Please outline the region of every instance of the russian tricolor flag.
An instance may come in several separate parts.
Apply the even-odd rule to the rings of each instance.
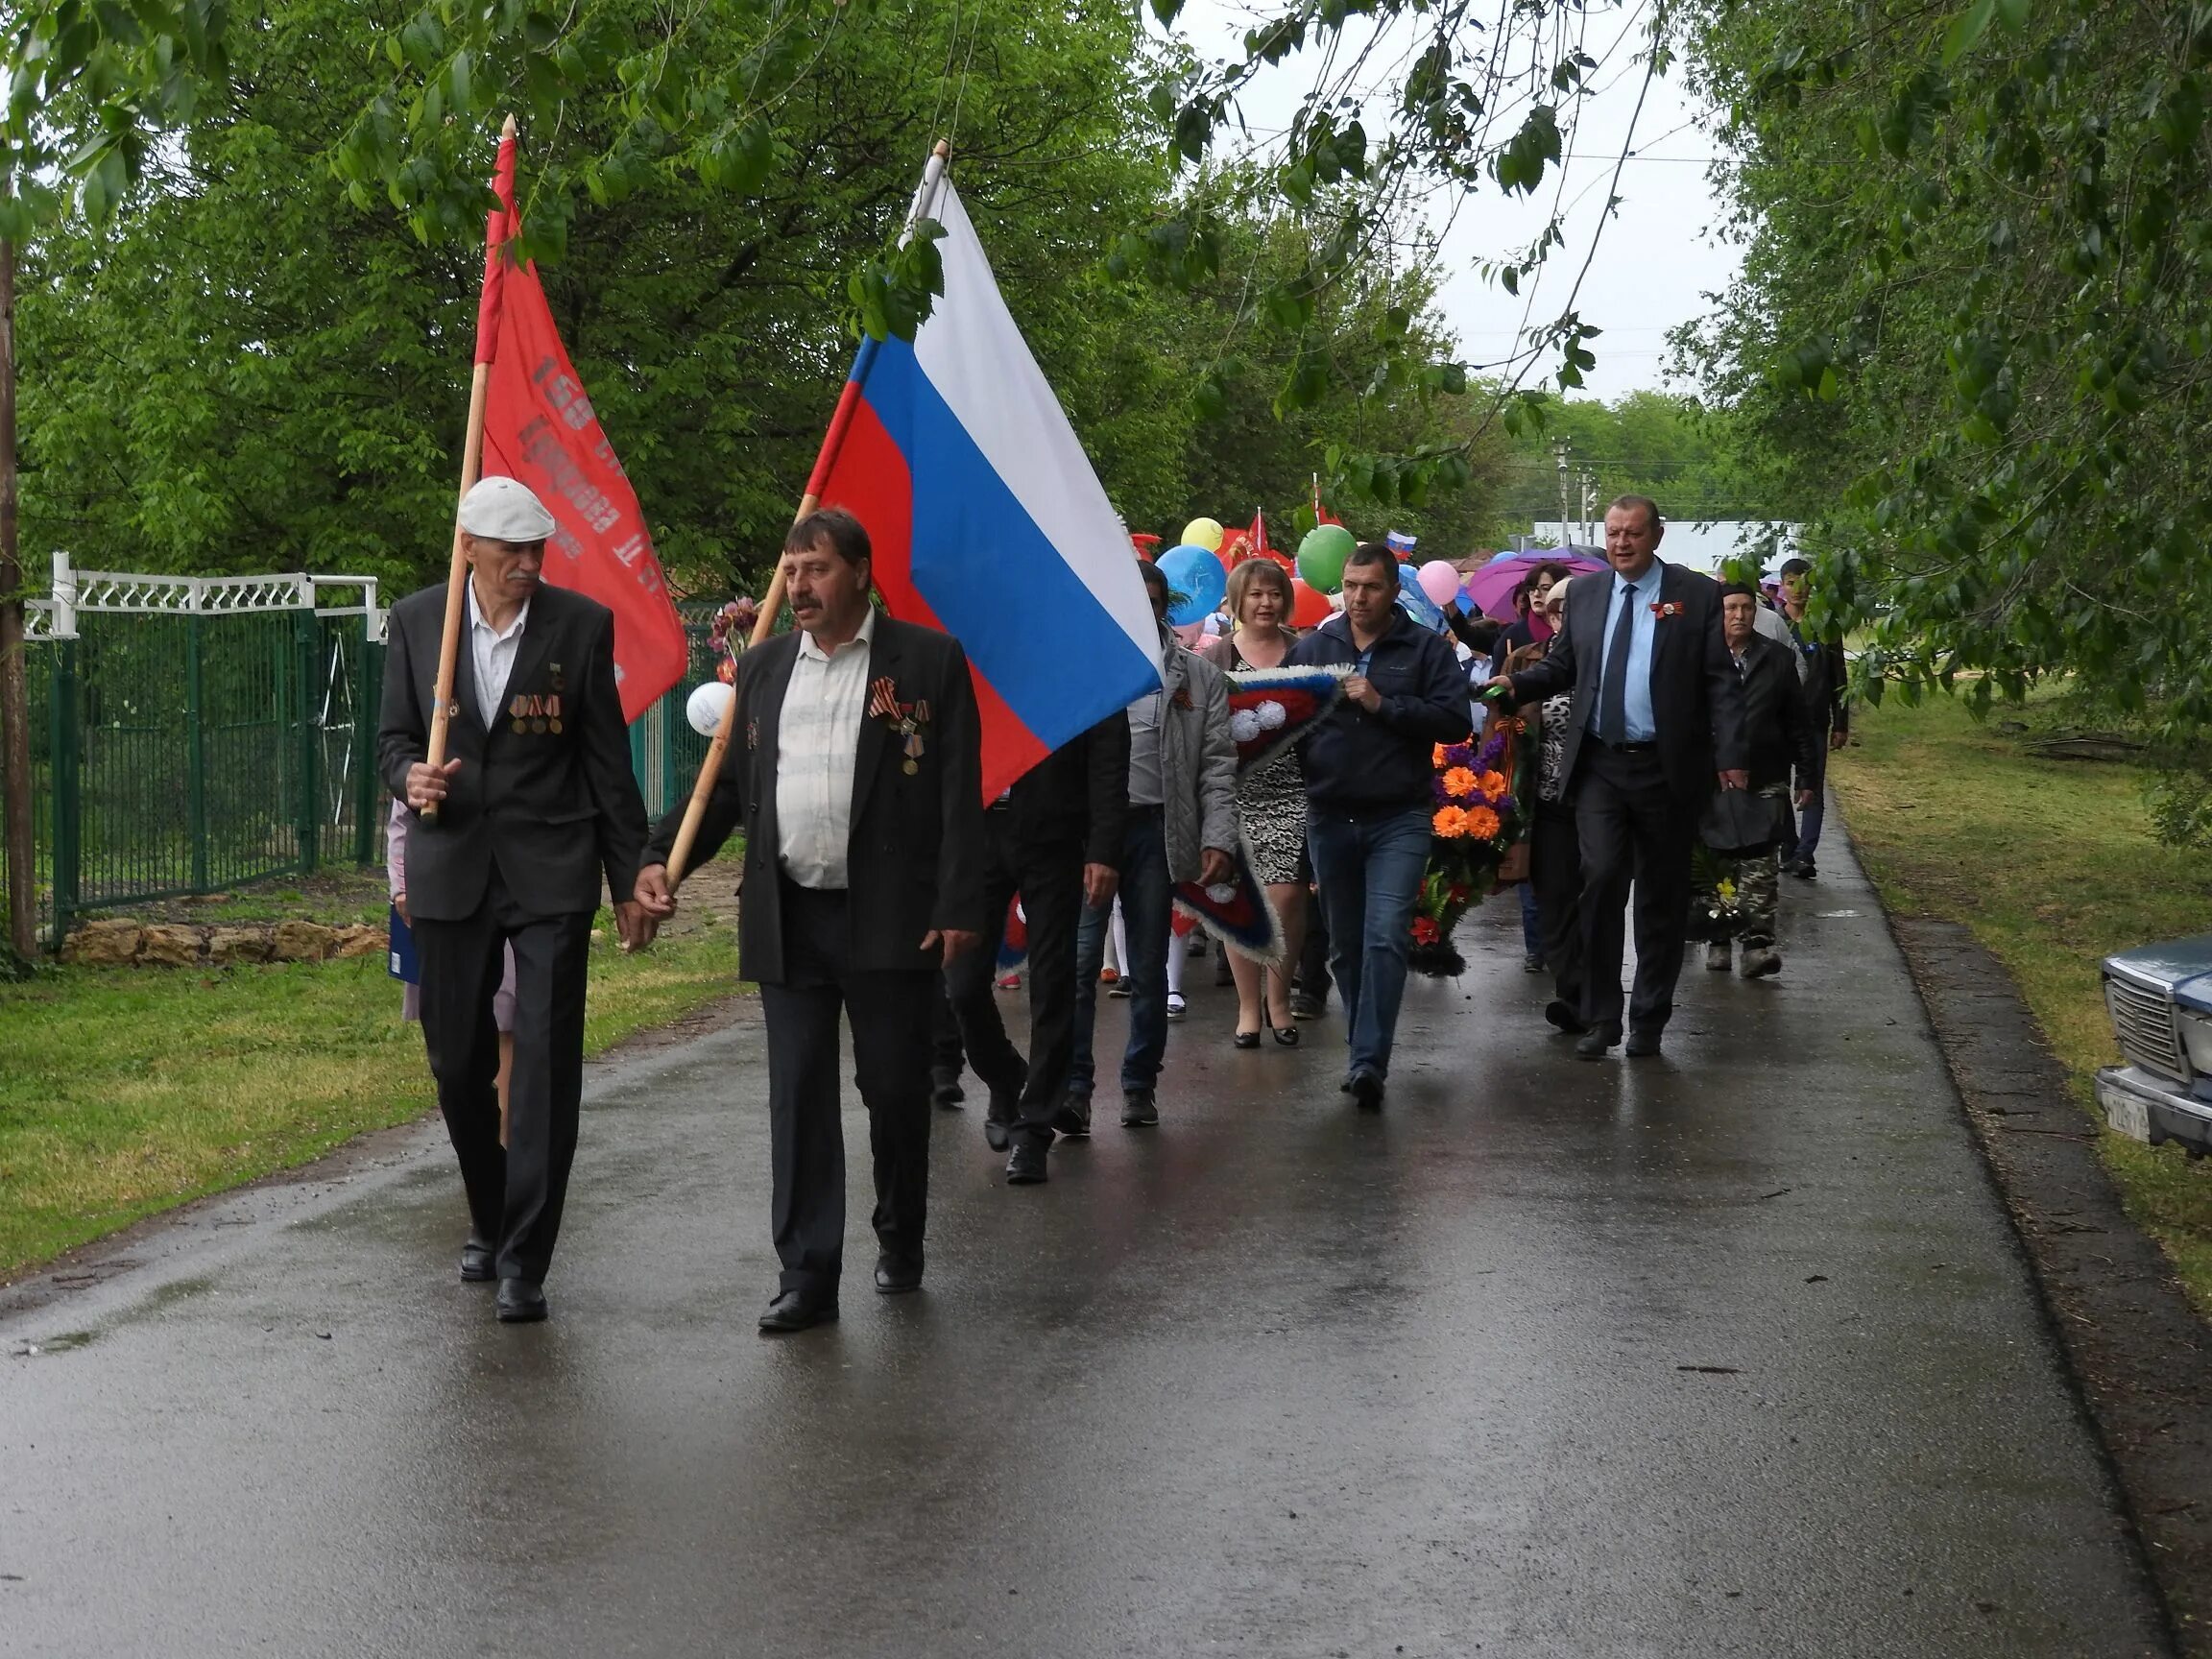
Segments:
[[[919,210],[941,223],[945,292],[912,341],[863,342],[837,415],[845,429],[817,491],[824,506],[841,506],[858,516],[873,541],[875,579],[892,615],[947,631],[961,642],[971,661],[982,726],[984,793],[988,801],[1057,747],[1160,685],[1159,635],[1128,539],[1056,398],[1004,305],[978,239],[948,180]]]

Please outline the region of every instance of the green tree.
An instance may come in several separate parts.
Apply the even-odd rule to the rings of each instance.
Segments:
[[[2207,468],[2200,433],[2212,407],[2212,223],[2201,210],[2212,177],[2212,12],[2200,7],[2120,8],[2086,0],[1983,0],[1948,14],[1903,3],[1776,5],[1713,0],[1694,12],[1694,59],[1729,118],[1720,134],[1745,241],[1744,276],[1721,311],[1684,340],[1713,397],[1740,412],[1773,463],[1780,489],[1817,521],[1832,553],[1831,600],[1841,619],[1865,629],[1867,673],[1919,692],[1960,685],[1980,707],[2062,670],[2122,712],[2143,712],[2177,742],[2195,741],[2212,719],[2212,635],[2201,524]]]

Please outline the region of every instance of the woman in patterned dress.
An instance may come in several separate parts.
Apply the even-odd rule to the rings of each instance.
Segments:
[[[1266,969],[1238,950],[1228,951],[1239,1001],[1235,1046],[1248,1049],[1259,1046],[1262,1022],[1271,1029],[1278,1046],[1296,1046],[1299,1034],[1292,1016],[1290,980],[1302,947],[1308,893],[1302,870],[1307,805],[1303,777],[1294,751],[1287,748],[1239,780],[1238,801],[1239,825],[1250,851],[1255,875],[1264,885],[1283,926],[1285,952],[1278,966]],[[1269,559],[1254,558],[1238,565],[1229,575],[1226,604],[1236,623],[1234,632],[1206,641],[1201,653],[1224,672],[1280,667],[1297,637],[1287,625],[1294,602],[1288,576]]]

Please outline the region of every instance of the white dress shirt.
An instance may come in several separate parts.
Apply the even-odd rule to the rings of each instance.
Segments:
[[[527,619],[530,605],[526,601],[504,631],[494,630],[479,612],[471,578],[466,585],[469,630],[469,645],[478,709],[488,731],[496,727]]]
[[[781,864],[792,880],[810,889],[831,890],[847,888],[852,800],[858,741],[865,710],[876,613],[871,606],[854,638],[825,655],[809,634],[802,634],[786,688],[780,720],[776,791]]]

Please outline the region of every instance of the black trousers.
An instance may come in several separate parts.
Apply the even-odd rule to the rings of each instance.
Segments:
[[[849,1015],[854,1036],[855,1080],[868,1115],[877,1202],[872,1222],[884,1253],[919,1262],[923,1256],[928,1182],[931,1022],[939,976],[929,969],[862,972],[849,968],[852,925],[846,892],[809,890],[785,880],[781,892],[784,978],[759,987],[768,1038],[772,1167],[772,1229],[781,1264],[780,1288],[833,1301],[840,1278],[846,1215],[846,1168],[840,1108],[840,1014]]]
[[[1295,966],[1293,987],[1296,992],[1324,1000],[1330,993],[1332,978],[1329,963],[1331,944],[1324,907],[1316,896],[1306,906],[1306,928],[1300,956]],[[1311,881],[1311,869],[1309,852],[1301,850],[1300,879]]]
[[[1619,1026],[1622,1022],[1625,918],[1632,883],[1638,968],[1626,1013],[1630,1028],[1657,1031],[1669,1022],[1684,953],[1695,819],[1669,791],[1657,751],[1610,749],[1592,738],[1583,743],[1575,780],[1575,808],[1582,869],[1583,1020],[1596,1026]]]
[[[474,1235],[494,1247],[496,1275],[541,1284],[546,1276],[559,1229],[578,1138],[590,912],[529,918],[517,909],[495,871],[485,902],[464,922],[419,919],[412,924],[421,970],[421,1016],[442,1114],[460,1165]],[[492,1011],[510,944],[516,962],[516,1005],[508,1142],[502,1149],[496,1089],[498,1036]]]
[[[1578,830],[1574,809],[1565,804],[1538,802],[1530,827],[1530,879],[1536,902],[1545,957],[1554,976],[1554,997],[1577,1012],[1581,1009],[1584,985],[1582,924],[1583,877]]]
[[[933,1004],[931,1075],[933,1084],[957,1084],[965,1067],[965,1054],[957,1017],[952,1008],[947,988],[940,982]]]
[[[1079,838],[1026,842],[1014,833],[1007,811],[986,812],[985,933],[981,948],[956,959],[944,977],[970,1065],[997,1100],[1020,1099],[1015,1133],[1050,1141],[1050,1118],[1065,1091],[1073,1052],[1076,993],[1076,934],[1083,903],[1084,846]],[[1028,931],[1024,981],[1030,1016],[1029,1055],[1026,1062],[1008,1038],[995,997],[996,965],[1008,906],[1019,892]]]

